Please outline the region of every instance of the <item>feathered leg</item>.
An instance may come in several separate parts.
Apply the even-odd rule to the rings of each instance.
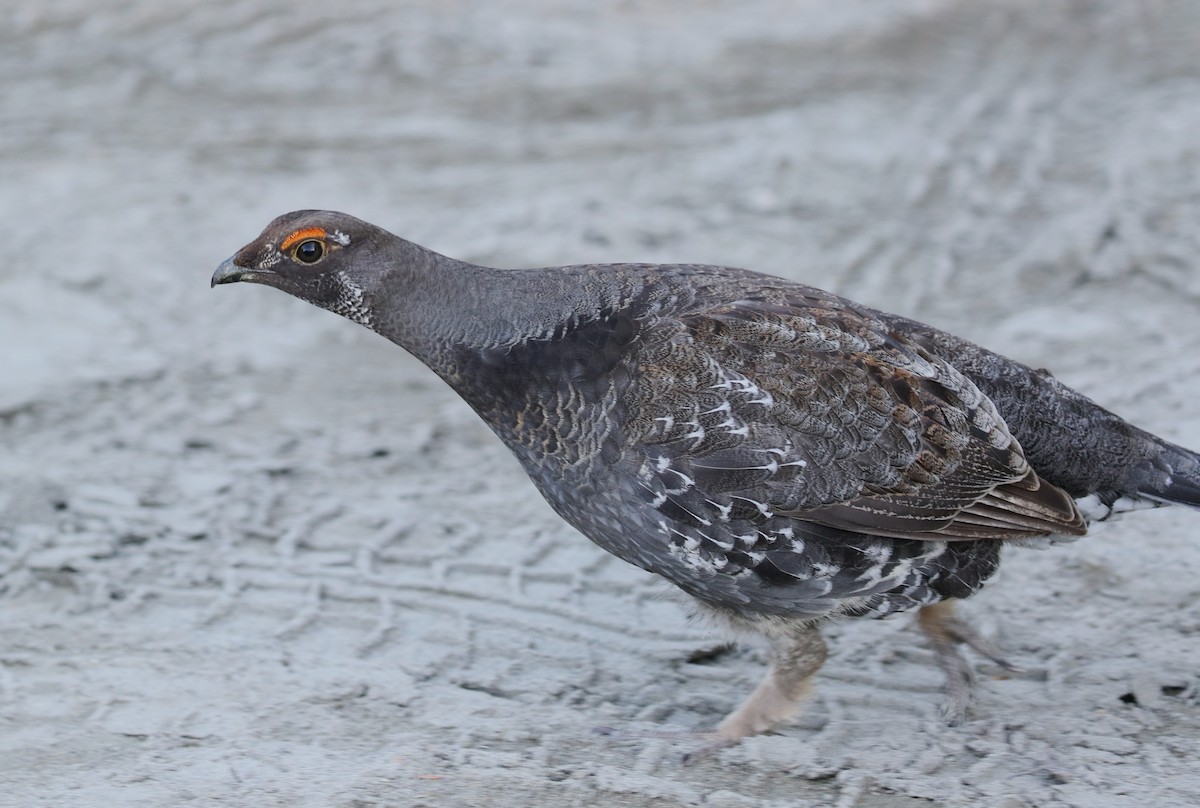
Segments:
[[[951,725],[960,724],[964,719],[970,696],[970,687],[973,679],[972,671],[958,649],[958,644],[964,644],[1007,670],[1016,671],[1022,670],[1007,660],[999,648],[955,614],[956,600],[948,599],[920,608],[917,617],[918,625],[928,638],[936,657],[937,663],[947,678],[947,701],[943,709],[943,714]]]
[[[822,666],[827,656],[826,646],[816,624],[807,624],[795,632],[772,637],[771,665],[764,679],[744,702],[718,725],[716,733],[721,740],[730,744],[749,736],[766,732],[794,715],[810,689],[812,677]]]
[[[782,632],[771,632],[771,664],[763,680],[738,708],[721,721],[715,730],[699,732],[680,732],[658,731],[623,733],[607,727],[595,728],[600,734],[629,737],[684,738],[701,738],[711,742],[696,750],[683,756],[683,762],[688,763],[734,745],[744,738],[769,731],[782,722],[795,715],[802,701],[811,689],[812,678],[822,666],[827,656],[826,645],[815,623],[806,623]]]

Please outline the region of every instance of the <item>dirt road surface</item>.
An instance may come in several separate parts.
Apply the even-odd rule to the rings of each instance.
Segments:
[[[834,626],[831,657],[809,710],[793,725],[683,768],[690,740],[599,737],[591,728],[709,728],[759,680],[766,656],[752,644],[731,651],[658,581],[607,556],[552,515],[503,448],[465,406],[414,360],[365,330],[263,287],[207,288],[211,269],[280,212],[309,207],[343,209],[455,257],[507,266],[628,260],[726,263],[781,274],[937,324],[1041,367],[1164,437],[1200,448],[1200,6],[1185,1],[1035,2],[970,0],[609,2],[220,2],[10,2],[0,34],[0,223],[0,806],[685,806],[742,807],[1193,806],[1200,789],[1200,515],[1175,508],[1134,515],[1070,546],[1008,553],[1001,578],[963,611],[1031,671],[1008,679],[982,663],[968,722],[950,729],[939,720],[941,677],[908,618]]]

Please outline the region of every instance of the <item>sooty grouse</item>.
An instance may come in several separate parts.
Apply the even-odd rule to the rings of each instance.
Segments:
[[[772,665],[760,686],[715,731],[720,743],[768,730],[793,712],[827,653],[818,627],[832,615],[881,616],[914,608],[948,679],[951,718],[960,718],[967,703],[968,669],[955,646],[962,642],[1001,663],[996,650],[953,615],[953,600],[971,595],[995,572],[1004,543],[1082,535],[1090,522],[1129,508],[1170,503],[1200,505],[1200,457],[1134,427],[1051,377],[927,325],[871,309],[811,287],[740,269],[697,265],[593,265],[508,271],[471,265],[435,253],[345,214],[304,210],[281,216],[213,274],[212,285],[244,280],[272,286],[365,325],[417,356],[464,398],[515,454],[540,492],[566,521],[617,557],[664,577],[735,627],[759,631],[771,640]]]

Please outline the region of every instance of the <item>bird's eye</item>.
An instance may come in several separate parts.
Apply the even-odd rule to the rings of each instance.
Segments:
[[[314,239],[307,239],[298,244],[292,251],[292,257],[299,262],[307,264],[314,264],[321,260],[325,253],[325,246],[322,241]]]

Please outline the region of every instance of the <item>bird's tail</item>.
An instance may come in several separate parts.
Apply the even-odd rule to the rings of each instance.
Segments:
[[[1166,504],[1180,504],[1200,509],[1200,454],[1147,434],[1152,444],[1149,456],[1131,468],[1127,480],[1130,494]]]
[[[1142,459],[1131,464],[1122,481],[1113,489],[1099,490],[1076,499],[1077,506],[1089,524],[1106,521],[1129,511],[1179,504],[1200,509],[1200,455],[1137,429],[1140,438]]]

